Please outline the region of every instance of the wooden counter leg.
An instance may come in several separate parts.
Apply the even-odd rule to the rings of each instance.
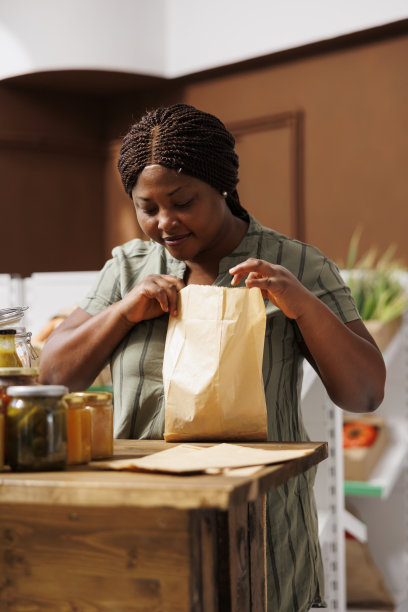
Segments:
[[[216,551],[211,551],[211,556],[216,559],[216,563],[203,588],[203,592],[213,593],[213,603],[206,602],[208,607],[204,606],[204,610],[218,610],[222,612],[265,612],[266,606],[266,574],[265,551],[265,496],[253,502],[240,505],[231,509],[227,512],[221,511],[215,511],[211,520],[215,537],[212,541]],[[213,588],[214,582],[216,593]]]

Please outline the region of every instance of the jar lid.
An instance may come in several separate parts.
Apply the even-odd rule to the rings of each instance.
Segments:
[[[28,305],[23,307],[13,307],[0,309],[0,327],[19,321],[24,317],[24,311],[28,309]]]
[[[74,393],[68,393],[68,394],[64,396],[64,400],[68,403],[69,408],[82,408],[86,406],[85,400],[80,394]]]
[[[19,376],[39,376],[39,368],[17,367],[0,367],[0,380],[2,377]]]
[[[60,385],[34,385],[30,386],[12,386],[8,387],[7,391],[7,395],[11,397],[60,397],[64,395],[68,392],[68,388],[64,386]]]
[[[14,329],[4,328],[0,328],[0,335],[14,335],[16,334],[16,330]]]
[[[71,394],[83,398],[87,404],[104,404],[112,400],[112,393],[103,391],[94,391],[96,392],[88,391],[83,392],[75,392]]]

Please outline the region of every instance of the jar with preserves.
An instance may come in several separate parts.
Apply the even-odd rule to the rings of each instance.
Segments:
[[[59,385],[39,385],[35,386],[10,386],[7,391],[10,398],[7,409],[7,461],[12,470],[23,471],[56,470],[65,468],[67,460],[67,406],[62,397],[68,393],[67,387]]]
[[[85,399],[79,395],[69,394],[63,397],[67,405],[67,461],[68,465],[82,464],[87,463],[91,460],[91,412],[86,408]]]
[[[76,392],[73,395],[82,397],[91,415],[91,455],[92,459],[99,459],[111,457],[113,454],[113,412],[112,393],[100,391]]]
[[[0,367],[22,367],[22,363],[17,353],[15,341],[15,337],[16,333],[15,329],[4,328],[0,328]]]
[[[4,456],[5,452],[4,445],[4,422],[5,420],[3,412],[0,412],[0,471],[3,470],[4,464]],[[1,407],[1,398],[0,400],[0,409]]]
[[[6,420],[7,406],[10,399],[7,393],[7,389],[11,386],[21,385],[25,386],[29,386],[38,384],[39,374],[39,368],[30,368],[12,367],[10,368],[0,367],[0,411],[4,416],[3,441],[4,453],[7,461],[7,435],[6,430],[7,424]]]

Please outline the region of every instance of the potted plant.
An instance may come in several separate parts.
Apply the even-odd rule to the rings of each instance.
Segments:
[[[408,302],[406,290],[400,279],[405,272],[403,264],[394,258],[396,248],[393,244],[378,258],[377,248],[371,248],[358,259],[358,252],[361,230],[357,230],[351,239],[345,266],[345,277],[355,300],[360,314],[366,326],[382,351],[386,348],[389,342],[400,326],[402,321],[402,316],[407,307]]]

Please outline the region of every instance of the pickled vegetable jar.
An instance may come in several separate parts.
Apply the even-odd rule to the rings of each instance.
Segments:
[[[19,471],[30,471],[63,469],[67,461],[67,406],[62,397],[69,391],[65,386],[43,385],[35,386],[12,386],[8,388],[7,393],[10,398],[7,409],[7,461],[11,469]]]
[[[86,408],[85,399],[79,395],[69,394],[63,397],[68,406],[67,417],[67,463],[70,465],[88,463],[91,459],[91,412]]]
[[[0,328],[0,367],[22,367],[22,363],[17,353],[15,342],[15,337],[16,333],[15,329],[10,329]]]
[[[83,398],[87,408],[90,412],[91,416],[91,455],[92,459],[99,459],[113,456],[113,413],[112,394],[108,392],[90,392],[80,392],[72,394]]]
[[[38,383],[39,373],[39,368],[30,368],[12,367],[10,368],[0,367],[0,411],[4,416],[4,426],[3,430],[4,450],[5,456],[7,456],[6,439],[7,441],[6,426],[6,420],[7,406],[10,399],[7,393],[7,389],[11,386],[21,385],[28,386],[35,385]]]
[[[5,453],[4,444],[4,424],[5,420],[4,415],[1,411],[0,414],[0,471],[3,469],[4,465],[4,451]],[[0,407],[1,405],[1,398],[0,400]]]

